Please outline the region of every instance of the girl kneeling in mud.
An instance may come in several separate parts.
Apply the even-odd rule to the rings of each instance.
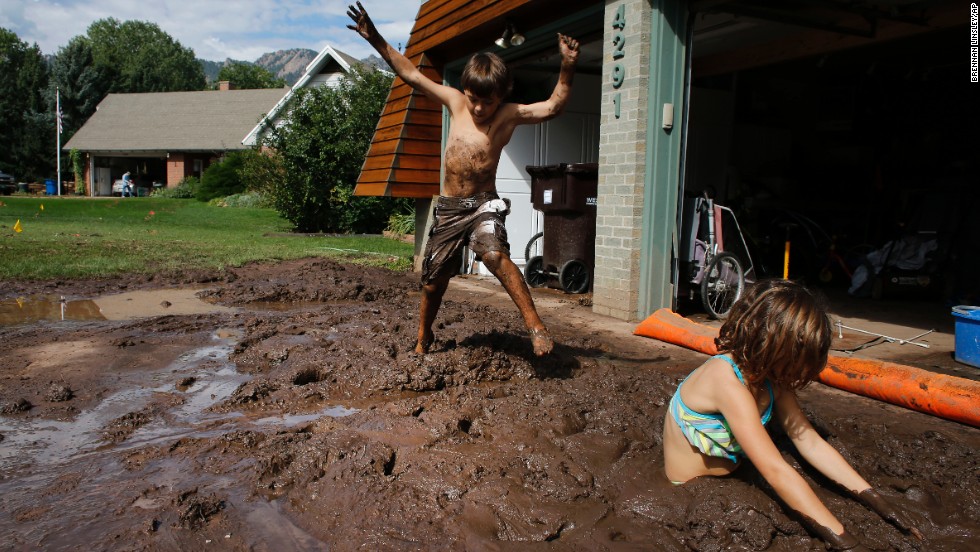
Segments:
[[[860,548],[860,544],[820,500],[799,473],[784,460],[765,428],[771,417],[778,421],[804,459],[886,520],[922,539],[905,514],[886,501],[816,432],[802,411],[794,391],[808,385],[826,365],[832,332],[829,317],[813,295],[804,286],[785,280],[764,280],[751,287],[733,307],[715,342],[720,352],[694,371],[678,386],[666,414],[663,439],[666,476],[677,485],[699,476],[720,476],[732,473],[745,455],[788,506],[799,513],[810,530],[834,548],[842,550]]]

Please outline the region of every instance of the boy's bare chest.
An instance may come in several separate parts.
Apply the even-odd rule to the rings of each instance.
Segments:
[[[501,149],[492,143],[492,137],[479,132],[472,132],[463,134],[451,134],[447,142],[444,159],[447,192],[451,190],[456,190],[461,193],[492,191]]]

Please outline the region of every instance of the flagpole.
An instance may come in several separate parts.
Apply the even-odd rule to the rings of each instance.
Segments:
[[[62,195],[61,187],[62,179],[61,181],[60,140],[60,136],[62,129],[62,115],[60,107],[60,89],[56,87],[56,124],[57,128],[56,147],[57,175],[57,186],[58,196]]]

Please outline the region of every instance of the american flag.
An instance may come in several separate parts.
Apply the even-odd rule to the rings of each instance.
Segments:
[[[62,133],[63,127],[63,114],[62,110],[60,106],[60,90],[56,88],[56,118],[57,130],[58,134]]]

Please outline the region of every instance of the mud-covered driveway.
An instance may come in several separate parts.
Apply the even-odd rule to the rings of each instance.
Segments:
[[[672,486],[663,478],[660,442],[664,406],[680,378],[704,360],[702,355],[631,335],[632,325],[597,316],[570,296],[536,291],[536,301],[558,344],[551,357],[536,359],[516,310],[498,288],[464,279],[453,282],[437,321],[437,341],[428,356],[413,353],[419,293],[415,276],[315,259],[207,273],[96,281],[7,284],[0,299],[28,309],[38,297],[74,309],[66,318],[0,326],[0,549],[156,550],[824,550],[784,509],[750,465],[733,477]],[[816,385],[800,395],[817,428],[882,492],[913,513],[927,541],[912,541],[809,469],[802,470],[834,512],[872,550],[976,550],[980,532],[979,430]],[[144,317],[103,317],[82,302],[124,292]],[[166,290],[196,293],[209,304],[195,312],[151,292]],[[786,438],[775,436],[787,457],[800,464]]]

